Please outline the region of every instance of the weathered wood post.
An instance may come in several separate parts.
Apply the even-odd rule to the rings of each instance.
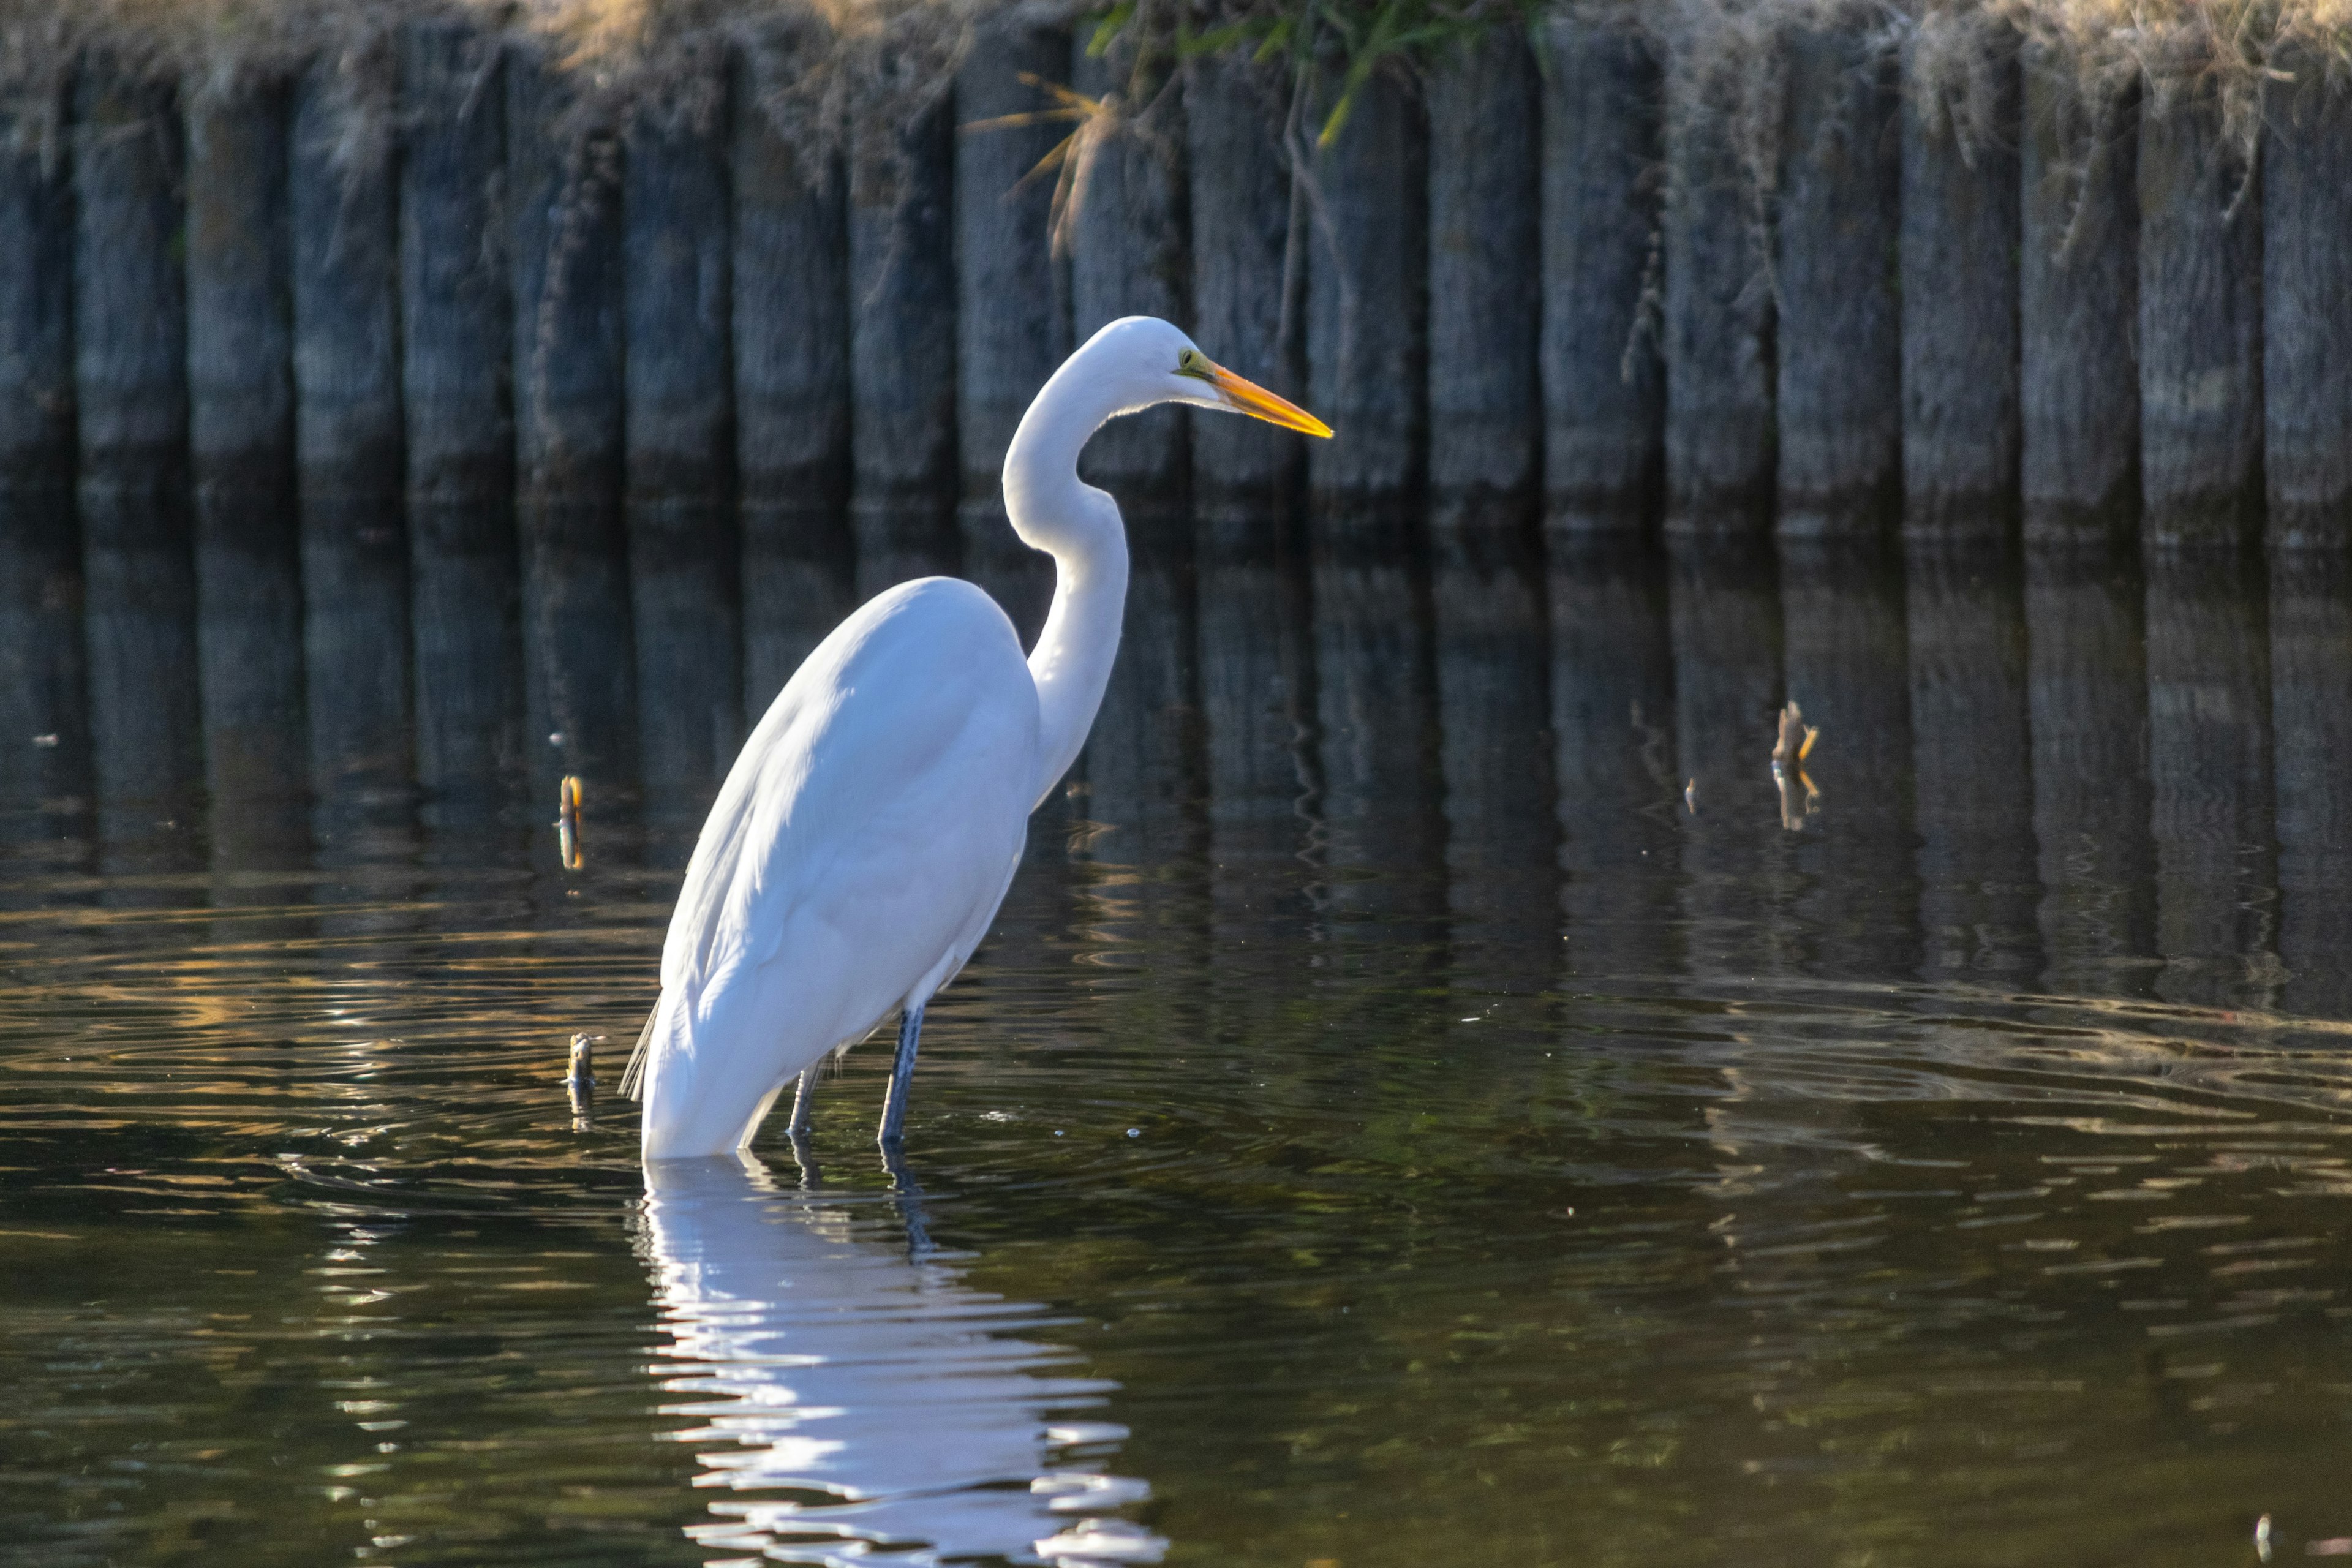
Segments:
[[[2141,117],[2137,164],[2141,436],[2145,538],[2150,544],[2237,544],[2258,532],[2263,495],[2263,333],[2260,188],[2245,160],[2225,142],[2219,102],[2209,89],[2148,101]]]
[[[1448,527],[1465,520],[1513,525],[1525,521],[1541,479],[1543,407],[1539,373],[1541,283],[1542,102],[1535,63],[1523,34],[1498,26],[1433,67],[1426,78],[1428,113],[1428,482],[1434,526]]]
[[[1786,85],[1773,234],[1778,308],[1777,371],[1779,529],[1792,535],[1866,534],[1883,531],[1896,521],[1901,479],[1901,316],[1894,269],[1900,226],[1897,103],[1889,61],[1858,25],[1796,28],[1786,37]]]
[[[410,23],[401,31],[400,315],[410,555],[417,780],[429,792],[478,791],[523,763],[519,570],[513,514],[515,447],[510,358],[516,339],[500,194],[506,169],[506,89],[501,52],[491,37],[465,24],[431,20]]]
[[[564,773],[634,780],[638,758],[634,639],[623,512],[625,392],[619,142],[608,126],[583,122],[572,87],[531,49],[517,47],[506,57],[509,221],[525,668],[526,746],[532,777],[545,784]]]
[[[296,516],[288,93],[280,81],[249,81],[226,86],[186,85],[186,259],[190,440],[194,500],[200,669],[208,785],[215,799],[301,794],[309,776],[303,657],[302,563]]]
[[[2329,78],[2323,61],[2305,56],[2290,60],[2296,79],[2274,90],[2262,145],[2263,458],[2269,509],[2269,539],[2274,548],[2344,547],[2352,543],[2352,444],[2343,437],[2352,426],[2352,247],[2342,241],[2352,229],[2352,184],[2342,177],[2352,153],[2352,96]]]
[[[1969,32],[1954,40],[1916,39],[1906,56],[1906,83],[1903,107],[1900,240],[1903,476],[1905,527],[1913,534],[1990,540],[2011,532],[2017,514],[2020,452],[2020,294],[2019,81],[2014,38]],[[1984,68],[1948,74],[1930,46],[1937,41],[1960,49],[1991,51]]]
[[[2149,834],[2148,729],[2145,595],[2137,551],[2118,543],[2093,550],[2028,549],[2025,564],[2032,823],[2042,897],[2039,912],[2045,987],[2084,995],[2143,992],[2155,952],[2154,852]]]
[[[1931,981],[1974,975],[2015,987],[2028,984],[2040,970],[2039,886],[2030,825],[2033,805],[2027,668],[2028,648],[2021,569],[2013,543],[1997,538],[1911,545],[1906,552],[1906,611],[1916,787],[1923,977]]]
[[[701,793],[715,790],[735,758],[744,724],[738,580],[740,552],[734,511],[730,201],[727,153],[730,140],[729,79],[723,58],[710,61],[668,100],[640,104],[629,128],[625,162],[624,259],[626,342],[626,502],[644,775],[648,790],[699,815]]]
[[[1286,79],[1281,72],[1226,56],[1206,56],[1188,65],[1185,128],[1190,188],[1195,341],[1213,360],[1286,396],[1300,396],[1306,382],[1297,281],[1290,270],[1294,191],[1282,145]],[[1297,438],[1250,419],[1208,415],[1193,422],[1192,439],[1195,504],[1213,532],[1219,520],[1249,520],[1292,504],[1306,458]],[[1298,244],[1311,242],[1301,214]]]
[[[1664,72],[1666,191],[1663,221],[1665,388],[1664,440],[1667,528],[1679,532],[1745,531],[1768,525],[1774,490],[1773,305],[1765,270],[1759,181],[1740,157],[1737,141],[1738,110],[1733,76],[1678,37],[1670,41]]]
[[[1069,32],[1009,11],[980,24],[956,78],[954,168],[957,349],[957,426],[961,476],[959,522],[967,573],[999,599],[1027,643],[1042,626],[1054,584],[1051,559],[1022,542],[1006,523],[1000,479],[1004,453],[1028,404],[1070,351],[1069,271],[1055,252],[1052,232],[1053,181],[1025,177],[1072,129],[1061,121],[992,126],[987,122],[1036,111],[1054,103],[1042,89],[1020,79],[1061,84],[1069,75]]]
[[[2271,816],[2274,806],[2268,605],[2260,563],[2246,552],[2225,555],[2158,550],[2147,557],[2147,640],[2149,757],[2157,900],[2158,994],[2169,1002],[2221,1006],[2272,1006],[2277,984],[2276,866]]]
[[[787,84],[801,39],[787,32],[761,37],[736,58],[732,157],[732,315],[746,717],[754,723],[807,654],[854,605],[855,552],[846,513],[850,474],[850,309],[846,168],[838,155],[797,145],[778,125],[771,101]]]
[[[305,603],[304,626],[314,774],[322,784],[346,777],[379,784],[406,784],[412,773],[404,452],[400,360],[397,191],[392,127],[370,121],[389,115],[394,59],[372,53],[346,61],[321,61],[301,75],[295,90],[289,177],[293,231],[294,370]]]
[[[1427,139],[1420,105],[1402,81],[1377,68],[1358,89],[1351,113],[1307,169],[1307,355],[1308,406],[1336,429],[1334,439],[1309,442],[1308,478],[1317,540],[1391,528],[1419,496],[1425,469],[1427,386]],[[1319,121],[1296,130],[1298,142],[1312,149]],[[1336,104],[1336,93],[1327,90],[1320,108],[1326,115]]]
[[[74,349],[80,458],[79,484],[86,581],[85,623],[95,776],[101,799],[123,800],[164,795],[202,778],[202,738],[187,458],[188,410],[179,112],[171,86],[135,79],[120,63],[100,57],[86,61],[76,88]]]
[[[852,512],[857,548],[856,587],[861,598],[901,580],[957,568],[961,555],[955,521],[958,469],[956,271],[953,218],[955,109],[951,93],[921,79],[931,67],[915,57],[890,60],[883,85],[856,106],[850,162],[849,208],[852,420],[855,473]]]
[[[1822,831],[1801,834],[1796,864],[1811,889],[1795,902],[1814,936],[1804,966],[1813,974],[1857,977],[1916,971],[1921,955],[1916,878],[1889,871],[1909,860],[1916,837],[1906,605],[1895,552],[1878,541],[1790,541],[1780,553],[1786,693],[1822,736],[1801,770],[1820,790],[1819,812],[1834,815]]]
[[[1686,816],[1677,798],[1685,781],[1675,773],[1675,668],[1663,560],[1638,542],[1604,537],[1570,542],[1556,539],[1548,574],[1550,645],[1549,726],[1552,732],[1561,913],[1566,920],[1561,968],[1568,973],[1666,975],[1675,970],[1675,877],[1661,874],[1678,848],[1677,815]]]
[[[75,215],[70,161],[69,102],[60,91],[23,116],[0,115],[0,231],[15,237],[0,250],[0,794],[15,803],[86,793],[89,734],[83,630],[81,548],[73,500],[75,442],[72,312]]]
[[[2127,532],[2137,524],[2139,505],[2138,239],[2136,158],[2129,97],[2084,97],[2071,60],[2037,45],[2023,51],[2023,129],[2021,150],[2020,342],[2021,488],[2025,535],[2030,540],[2095,540]]]
[[[1644,527],[1656,505],[1663,459],[1664,380],[1653,289],[1663,280],[1659,182],[1661,82],[1652,46],[1636,31],[1559,15],[1546,21],[1542,109],[1540,376],[1544,404],[1544,455],[1548,527],[1557,535]]]
[[[1137,79],[1133,47],[1117,44],[1103,56],[1090,56],[1083,30],[1074,42],[1070,74],[1074,89],[1111,105],[1118,117],[1094,153],[1086,195],[1072,218],[1070,269],[1074,342],[1083,342],[1108,321],[1130,315],[1153,315],[1191,330],[1194,316],[1185,144],[1184,83],[1158,74]],[[1164,520],[1185,526],[1191,479],[1187,410],[1171,405],[1112,422],[1089,443],[1081,459],[1084,476],[1116,494],[1139,550],[1180,545],[1188,558],[1190,540],[1175,540]]]
[[[2352,803],[2342,784],[2352,773],[2352,563],[2339,552],[2298,552],[2273,559],[2271,580],[2272,690],[2276,744],[2276,833],[2281,903],[2278,948],[2287,971],[2280,1002],[2293,1013],[2343,1018],[2352,1007],[2352,973],[2340,960],[2352,940],[2352,909],[2340,891],[2352,879]]]

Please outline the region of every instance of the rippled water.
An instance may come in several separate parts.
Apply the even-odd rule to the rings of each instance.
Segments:
[[[930,1016],[901,1184],[871,1145],[887,1056],[869,1047],[824,1083],[808,1168],[772,1133],[747,1159],[640,1174],[632,1107],[607,1095],[577,1124],[560,1079],[573,1029],[608,1032],[606,1085],[652,994],[657,943],[698,806],[590,786],[584,867],[564,869],[539,793],[470,805],[352,795],[278,807],[21,802],[0,818],[0,1531],[26,1564],[1127,1561],[1263,1564],[2242,1563],[2265,1513],[2283,1558],[2352,1536],[2352,1338],[2343,1220],[2351,1191],[2352,608],[2336,578],[2000,563],[1711,557],[1561,562],[1546,583],[1497,564],[1202,567],[1197,593],[1145,583],[1118,686],[1076,787],[1047,808],[993,937]],[[1771,771],[1772,712],[1791,695],[1822,734],[1801,770]]]

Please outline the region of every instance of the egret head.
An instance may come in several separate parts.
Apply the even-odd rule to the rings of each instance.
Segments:
[[[1246,415],[1286,428],[1322,437],[1331,437],[1332,429],[1313,415],[1212,361],[1182,331],[1158,318],[1137,316],[1115,321],[1100,330],[1073,359],[1099,368],[1113,390],[1119,412],[1134,412],[1169,401]]]

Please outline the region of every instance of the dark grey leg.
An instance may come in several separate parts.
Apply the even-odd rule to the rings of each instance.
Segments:
[[[918,1005],[903,1011],[898,1040],[877,1140],[885,1151],[894,1151],[903,1144],[903,1128],[912,1074],[915,1066],[924,1008]]]
[[[806,1137],[809,1131],[814,1094],[816,1068],[813,1066],[803,1070],[797,1077],[793,1103],[785,1131],[788,1137],[796,1142]]]

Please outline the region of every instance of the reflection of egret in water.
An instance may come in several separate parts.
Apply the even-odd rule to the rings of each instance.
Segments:
[[[758,1161],[743,1156],[649,1163],[643,1234],[671,1345],[656,1368],[673,1401],[662,1412],[699,1418],[675,1438],[709,1447],[697,1484],[731,1493],[687,1531],[698,1544],[793,1563],[929,1563],[982,1556],[1068,1565],[1158,1561],[1166,1542],[1103,1511],[1146,1496],[1144,1484],[1091,1471],[1069,1451],[1124,1436],[1108,1425],[1055,1422],[1049,1415],[1097,1403],[1110,1384],[1052,1372],[1068,1352],[1012,1335],[1040,1320],[1037,1309],[968,1288],[908,1224],[913,1247],[884,1244],[878,1228],[842,1205],[778,1191]]]

